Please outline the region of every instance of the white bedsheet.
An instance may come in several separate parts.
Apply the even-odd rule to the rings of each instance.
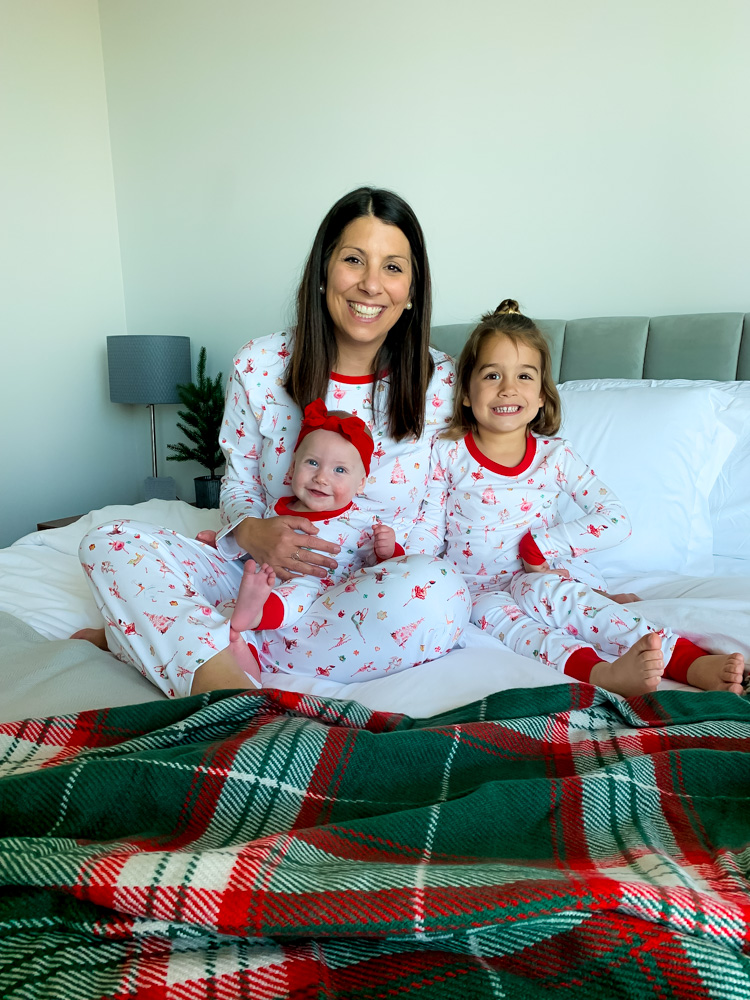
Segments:
[[[65,639],[78,628],[102,623],[76,556],[80,539],[88,529],[107,520],[130,517],[165,525],[192,536],[202,528],[218,526],[218,512],[196,509],[182,502],[153,500],[136,506],[103,508],[64,528],[31,533],[0,552],[0,608],[26,623],[47,639]],[[354,699],[375,710],[403,712],[417,717],[431,716],[507,688],[540,686],[569,681],[563,674],[513,653],[472,626],[464,638],[464,647],[439,660],[387,677],[345,685],[323,678],[281,674],[265,676],[267,686],[330,697]],[[611,582],[620,590],[634,591],[644,598],[640,606],[644,615],[658,624],[668,624],[681,634],[715,651],[739,651],[750,657],[750,576],[714,577],[708,579],[654,576],[647,579],[623,579]],[[85,656],[61,669],[60,675],[44,677],[45,697],[36,697],[41,685],[20,673],[18,656],[10,663],[0,660],[0,689],[4,692],[2,717],[6,719],[58,713],[55,703],[55,685],[61,686],[60,712],[162,698],[161,693],[139,677],[123,679],[124,665],[103,654],[87,663]],[[97,686],[87,683],[93,668],[97,671]],[[665,680],[663,687],[680,686]]]

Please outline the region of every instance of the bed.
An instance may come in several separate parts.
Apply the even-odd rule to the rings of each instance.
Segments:
[[[1,849],[0,994],[4,997],[386,997],[415,992],[424,997],[533,997],[553,990],[569,997],[750,997],[750,706],[744,698],[664,681],[656,694],[626,701],[520,657],[472,628],[459,648],[440,661],[359,685],[276,674],[262,692],[222,692],[171,703],[131,668],[69,634],[99,619],[75,554],[82,534],[101,520],[136,516],[191,534],[216,524],[217,513],[156,499],[133,507],[105,507],[64,528],[32,533],[0,552],[0,795]],[[539,321],[551,343],[563,401],[563,432],[624,501],[633,521],[633,538],[598,558],[612,589],[637,591],[644,614],[717,651],[750,650],[750,315],[728,314]],[[470,324],[435,328],[435,345],[456,354]]]

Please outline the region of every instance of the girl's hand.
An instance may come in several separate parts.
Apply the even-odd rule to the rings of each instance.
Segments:
[[[389,559],[393,557],[395,552],[396,540],[395,531],[389,526],[378,521],[373,526],[374,551],[377,558],[381,561]]]
[[[269,518],[247,518],[234,528],[233,535],[239,547],[250,554],[258,564],[265,563],[272,567],[278,577],[283,581],[287,581],[300,574],[307,574],[322,578],[338,565],[335,560],[322,553],[338,554],[341,546],[327,540],[316,538],[319,528],[303,516],[282,515]]]
[[[537,565],[532,565],[523,560],[522,561],[524,569],[527,573],[539,573],[557,575],[563,579],[570,579],[570,573],[566,568],[558,569],[552,569],[546,561],[544,563]]]

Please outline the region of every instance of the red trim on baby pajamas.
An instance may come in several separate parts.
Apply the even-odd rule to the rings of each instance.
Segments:
[[[350,509],[353,505],[353,501],[351,501],[343,507],[337,510],[316,512],[302,512],[291,509],[290,504],[298,500],[293,494],[292,496],[284,497],[279,498],[274,506],[275,513],[281,516],[288,515],[292,516],[303,517],[311,521],[328,520],[337,518]]]
[[[272,592],[265,601],[262,611],[260,622],[253,631],[257,631],[263,629],[275,629],[280,627],[284,619],[285,609],[283,602],[277,594]]]

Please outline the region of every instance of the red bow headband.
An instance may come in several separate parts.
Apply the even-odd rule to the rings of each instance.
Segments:
[[[323,400],[319,398],[310,403],[305,409],[301,429],[294,450],[296,451],[303,439],[314,430],[323,429],[337,433],[354,445],[362,460],[366,475],[369,475],[371,458],[374,447],[374,441],[367,431],[365,423],[357,416],[340,417],[329,413]]]

